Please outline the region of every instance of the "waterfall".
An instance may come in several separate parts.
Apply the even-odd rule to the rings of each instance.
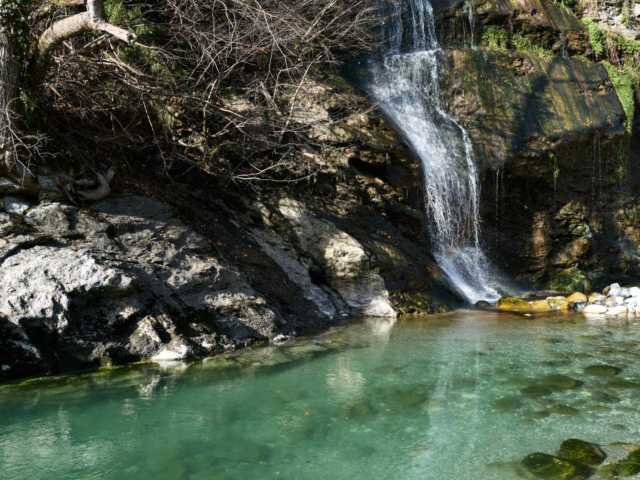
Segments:
[[[561,30],[561,55],[564,60],[568,60],[569,58],[568,50],[567,45],[566,34],[565,30]]]
[[[401,11],[396,2],[382,2],[390,16],[381,33],[386,48],[381,58],[370,61],[372,75],[366,87],[379,102],[382,109],[421,160],[425,189],[425,199],[432,252],[441,267],[468,301],[495,300],[501,296],[496,289],[497,279],[491,276],[488,262],[479,245],[479,200],[480,192],[470,140],[465,130],[446,113],[439,100],[438,59],[441,53],[436,36],[433,10],[429,0],[406,0],[406,9]]]

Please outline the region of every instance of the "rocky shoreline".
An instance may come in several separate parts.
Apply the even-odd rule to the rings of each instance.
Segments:
[[[632,315],[640,315],[640,288],[635,286],[622,288],[617,282],[603,289],[602,293],[592,292],[588,296],[580,292],[575,292],[568,296],[556,295],[530,300],[511,297],[503,297],[496,303],[495,308],[509,310],[530,310],[534,311],[573,310],[588,316],[601,316],[614,317]],[[475,305],[479,308],[491,308],[494,306],[482,300]],[[530,296],[536,297],[535,293]]]

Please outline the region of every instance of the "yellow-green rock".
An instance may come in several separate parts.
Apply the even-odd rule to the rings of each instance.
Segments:
[[[572,304],[577,303],[587,303],[588,299],[585,295],[579,292],[574,292],[562,302],[558,307],[562,310],[568,310],[572,308]]]
[[[504,297],[497,301],[496,307],[503,309],[530,309],[531,307],[527,302],[521,299],[510,297]]]
[[[539,300],[538,300],[531,302],[530,307],[534,310],[550,310],[550,306],[548,302]]]

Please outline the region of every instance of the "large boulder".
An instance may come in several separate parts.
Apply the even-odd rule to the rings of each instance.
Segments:
[[[115,362],[124,362],[154,357],[173,358],[214,353],[224,344],[269,339],[288,330],[281,314],[251,287],[243,273],[215,254],[209,241],[175,220],[167,207],[151,198],[127,196],[104,201],[88,211],[61,204],[41,204],[30,209],[26,216],[12,215],[10,222],[0,225],[5,234],[0,241],[0,344],[2,349],[0,379]]]

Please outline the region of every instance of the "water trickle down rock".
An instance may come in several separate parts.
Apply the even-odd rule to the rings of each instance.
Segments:
[[[381,37],[387,39],[387,50],[382,59],[373,60],[370,65],[372,74],[366,86],[381,103],[381,108],[422,161],[425,191],[425,201],[433,252],[440,266],[465,297],[472,303],[482,299],[496,301],[500,296],[495,288],[500,281],[490,274],[492,270],[480,246],[479,239],[479,187],[471,143],[466,131],[441,107],[439,96],[439,56],[441,52],[436,38],[433,10],[429,0],[410,0],[406,13],[396,10],[382,30]],[[409,23],[401,36],[403,22]],[[468,19],[473,24],[473,12]]]

